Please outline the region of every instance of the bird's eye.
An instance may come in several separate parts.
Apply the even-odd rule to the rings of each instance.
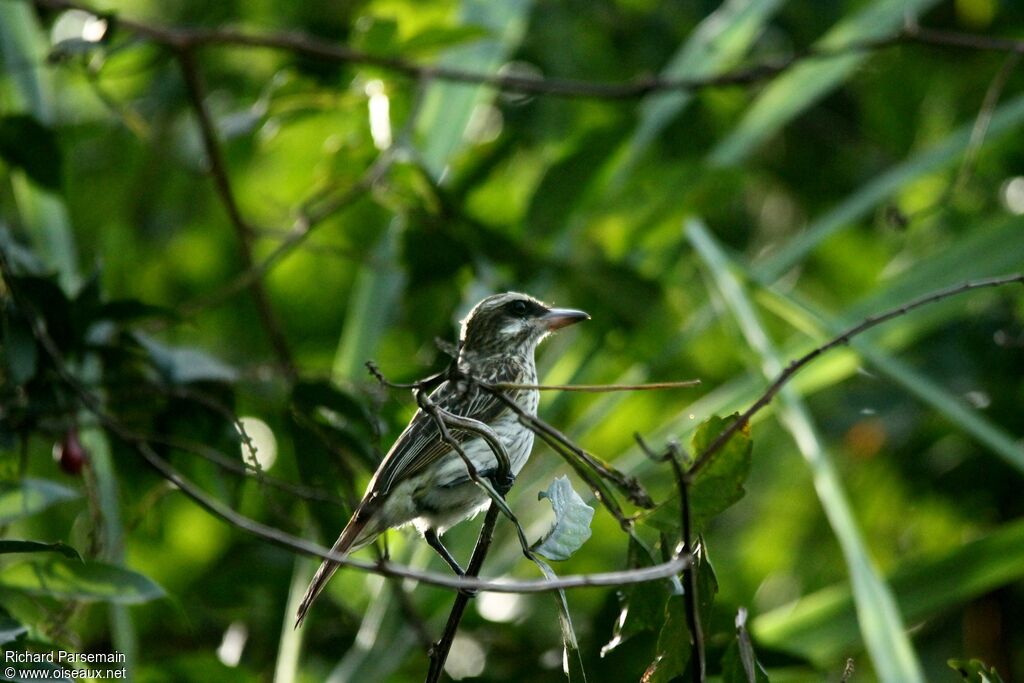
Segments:
[[[528,307],[525,301],[520,300],[516,300],[511,303],[510,308],[511,312],[516,315],[521,316],[525,316],[528,311]]]

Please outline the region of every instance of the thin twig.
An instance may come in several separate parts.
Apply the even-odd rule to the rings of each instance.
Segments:
[[[683,594],[685,617],[691,639],[691,660],[693,664],[690,668],[694,683],[704,683],[706,676],[706,659],[703,634],[699,610],[699,589],[693,551],[690,495],[691,477],[683,470],[681,446],[675,440],[669,443],[663,454],[657,454],[648,446],[639,433],[635,433],[634,437],[640,448],[648,457],[657,462],[668,462],[671,466],[678,493],[680,497],[680,517],[681,541],[675,555],[692,558],[687,568],[683,570],[685,586]]]
[[[642,391],[665,390],[696,387],[702,383],[700,379],[679,381],[633,384],[561,384],[557,385],[539,384],[493,383],[489,385],[495,389],[579,392],[598,393],[607,393],[627,391]]]
[[[135,20],[119,16],[110,16],[119,28],[176,51],[222,46],[273,49],[329,63],[359,64],[383,69],[418,80],[434,79],[490,86],[503,91],[545,96],[616,101],[636,99],[660,92],[681,92],[712,88],[749,85],[769,80],[802,61],[827,59],[848,54],[870,52],[906,44],[918,44],[977,51],[1024,52],[1024,41],[911,27],[892,36],[857,42],[833,48],[812,47],[791,55],[701,78],[677,79],[646,75],[619,82],[600,82],[571,79],[476,72],[448,66],[419,64],[401,58],[367,53],[310,35],[296,32],[254,32],[228,27],[211,28],[170,26]],[[82,3],[66,0],[30,0],[36,7],[52,10],[78,9],[99,16],[109,16]]]
[[[871,316],[842,332],[826,343],[790,363],[767,388],[762,396],[716,437],[696,458],[688,473],[691,477],[704,467],[735,433],[744,428],[749,422],[753,415],[769,404],[786,383],[801,369],[815,359],[833,348],[846,344],[854,337],[878,325],[905,314],[917,308],[960,294],[977,289],[1003,286],[1017,283],[1024,284],[1024,274],[1017,274],[966,282],[933,292],[877,315]]]
[[[253,234],[251,228],[242,216],[233,191],[214,123],[206,105],[206,92],[198,65],[191,49],[186,47],[178,50],[176,55],[192,106],[196,114],[207,158],[216,189],[236,234],[239,255],[246,272],[255,270],[256,262],[253,252]],[[294,379],[297,373],[286,339],[274,312],[262,281],[259,277],[248,280],[247,285],[251,292],[263,325],[279,363],[290,378]]]

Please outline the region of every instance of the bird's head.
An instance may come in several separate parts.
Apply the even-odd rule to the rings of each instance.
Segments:
[[[462,322],[460,338],[462,353],[482,357],[503,354],[530,354],[544,337],[558,329],[591,318],[588,314],[579,310],[550,307],[527,295],[515,292],[509,292],[490,296],[478,302]]]

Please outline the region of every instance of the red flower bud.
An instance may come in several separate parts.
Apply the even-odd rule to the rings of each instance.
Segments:
[[[74,476],[80,475],[82,468],[89,459],[89,454],[80,441],[76,427],[69,427],[63,438],[54,448],[54,456],[63,471],[68,474]]]

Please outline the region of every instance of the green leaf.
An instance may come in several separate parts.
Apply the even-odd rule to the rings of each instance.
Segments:
[[[829,211],[814,220],[798,235],[786,242],[782,248],[754,266],[754,271],[762,282],[772,282],[798,263],[814,249],[832,235],[862,218],[888,198],[895,195],[923,176],[945,168],[962,158],[974,138],[976,122],[971,120],[953,132],[941,142],[920,152],[883,172],[874,175],[872,179]],[[1018,128],[1024,123],[1024,95],[1002,104],[993,112],[986,131],[985,141],[991,142],[1001,135]]]
[[[806,460],[813,477],[816,492],[844,556],[854,593],[861,632],[879,678],[884,682],[909,683],[925,679],[891,591],[880,575],[870,556],[831,458],[819,439],[809,413],[792,386],[785,386],[780,390],[777,401],[779,418]],[[782,372],[783,364],[730,262],[703,224],[695,220],[687,223],[686,234],[710,270],[721,298],[726,302],[749,346],[758,355],[765,378],[770,381]]]
[[[559,612],[559,622],[562,633],[564,650],[563,659],[563,670],[570,682],[586,682],[586,676],[579,647],[577,638],[570,614],[566,595],[564,590],[559,589],[556,594],[556,600]],[[538,557],[534,556],[533,560],[548,580],[554,580],[558,578],[553,569]]]
[[[133,571],[101,562],[72,562],[65,559],[16,564],[0,572],[0,586],[22,591],[30,594],[85,601],[104,601],[122,604],[134,604],[146,602],[164,596],[164,590],[146,576]]]
[[[217,382],[231,382],[237,379],[237,370],[203,350],[196,348],[168,346],[146,335],[136,332],[134,336],[139,343],[148,352],[155,367],[167,381],[176,384],[206,381]]]
[[[1003,680],[994,667],[990,667],[980,660],[974,659],[968,661],[951,659],[946,663],[961,676],[964,681],[968,681],[972,683],[1003,683]]]
[[[594,509],[585,503],[575,491],[566,476],[562,475],[554,480],[546,491],[539,492],[538,499],[546,498],[551,502],[555,515],[554,523],[545,536],[532,546],[534,551],[551,560],[559,561],[569,559],[591,536],[590,524],[594,514]]]
[[[47,480],[27,478],[18,483],[0,483],[0,525],[37,513],[55,504],[77,498],[79,494],[74,490]]]
[[[717,166],[737,164],[779,129],[847,79],[869,57],[865,51],[851,51],[834,57],[802,61],[778,77],[762,92],[732,133],[712,150],[710,161]],[[858,12],[841,20],[814,47],[822,51],[836,50],[858,42],[882,39],[897,31],[906,22],[936,3],[938,0],[877,0]]]
[[[0,156],[10,167],[21,169],[38,185],[51,190],[59,190],[61,183],[61,152],[55,136],[49,128],[41,124],[35,117],[25,114],[17,114],[0,117]]]
[[[685,615],[685,604],[682,596],[672,595],[666,603],[662,626],[658,640],[655,659],[648,667],[641,679],[641,683],[666,683],[683,674],[691,657],[691,639]]]
[[[493,33],[487,27],[474,25],[459,25],[455,26],[429,27],[411,36],[400,43],[397,53],[401,55],[422,55],[489,37]]]
[[[28,540],[0,540],[0,554],[54,552],[59,553],[70,559],[83,560],[76,549],[61,542],[50,543]]]
[[[4,315],[4,354],[9,373],[9,378],[14,384],[19,385],[26,383],[36,374],[38,355],[35,338],[27,324],[17,312],[11,310],[8,315]]]
[[[905,621],[919,623],[1003,586],[1024,580],[1024,521],[1017,521],[939,556],[911,558],[901,564],[889,579]],[[859,646],[859,638],[854,600],[848,585],[838,584],[821,590],[755,618],[752,623],[752,630],[759,643],[806,658],[821,666],[830,666],[840,661]]]
[[[722,661],[722,683],[768,683],[769,679],[765,670],[761,664],[756,658],[746,625],[747,612],[744,608],[740,608],[735,621],[736,629],[736,636],[725,652]]]
[[[659,74],[663,80],[708,78],[731,66],[749,50],[750,46],[762,31],[765,24],[781,4],[781,0],[727,0],[715,11],[706,17],[690,34],[686,41]],[[645,97],[639,106],[640,120],[628,144],[627,153],[617,174],[628,171],[646,148],[689,103],[694,96],[692,91],[656,93]]]
[[[28,632],[28,627],[22,624],[11,616],[3,607],[0,607],[0,647],[16,640]]]
[[[630,638],[640,633],[657,631],[662,625],[665,606],[670,594],[669,584],[663,580],[633,584],[623,588],[619,592],[620,613],[613,627],[612,639],[601,650],[602,657]],[[639,546],[635,538],[630,538],[629,545],[627,567],[634,568],[652,566],[653,562],[649,554]]]
[[[704,468],[698,472],[690,488],[691,526],[698,535],[706,526],[709,521],[742,498],[745,492],[743,487],[750,470],[752,446],[748,428],[735,433]],[[664,532],[678,534],[681,528],[680,496],[676,493],[657,508],[643,518],[644,522]],[[712,416],[699,425],[691,440],[691,457],[696,457],[706,449],[723,430],[737,418],[737,413],[725,418]]]

